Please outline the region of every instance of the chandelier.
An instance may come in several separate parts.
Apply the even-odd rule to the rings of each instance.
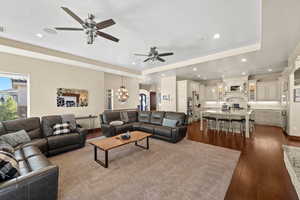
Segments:
[[[128,91],[124,85],[123,82],[123,76],[122,79],[122,84],[120,88],[119,88],[117,93],[118,97],[118,100],[123,103],[124,103],[128,100],[129,96]]]

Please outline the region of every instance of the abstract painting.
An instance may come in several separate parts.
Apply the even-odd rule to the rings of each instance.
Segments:
[[[74,89],[58,88],[57,91],[57,107],[87,107],[88,105],[88,91],[86,90]]]

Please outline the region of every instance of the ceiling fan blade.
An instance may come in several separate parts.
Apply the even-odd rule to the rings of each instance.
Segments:
[[[157,57],[157,61],[158,60],[162,62],[165,62],[165,60],[159,57]]]
[[[136,54],[136,53],[133,55],[140,56],[147,56],[148,57],[150,55],[142,54]]]
[[[84,21],[69,9],[65,7],[61,7],[64,11],[77,21],[81,24],[84,24]]]
[[[97,31],[97,35],[98,35],[107,39],[111,40],[115,42],[119,42],[119,39],[112,36],[108,34],[103,32]]]
[[[56,30],[69,31],[82,31],[85,29],[81,28],[75,28],[61,27],[55,27]]]
[[[110,26],[114,25],[115,23],[113,19],[108,19],[110,20],[107,20],[100,22],[96,24],[97,29],[103,29]]]
[[[143,61],[144,62],[146,62],[150,60],[152,58],[148,58]]]
[[[170,56],[175,54],[171,52],[169,53],[162,53],[157,56],[163,57],[164,56]]]

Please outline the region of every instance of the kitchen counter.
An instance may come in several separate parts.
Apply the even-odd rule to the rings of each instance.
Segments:
[[[235,116],[240,116],[245,118],[245,122],[246,128],[245,126],[246,133],[246,137],[249,138],[250,136],[250,127],[249,120],[250,116],[253,111],[254,110],[239,110],[223,111],[220,109],[206,109],[208,110],[204,110],[200,111],[200,130],[203,130],[203,114],[205,113],[217,115],[224,116],[230,116],[228,115]]]

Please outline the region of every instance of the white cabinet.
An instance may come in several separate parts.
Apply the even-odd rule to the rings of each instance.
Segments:
[[[205,91],[206,102],[207,101],[217,101],[218,99],[218,87],[216,86],[206,86]]]
[[[285,121],[284,118],[282,114],[283,111],[281,110],[263,109],[258,109],[254,110],[254,112],[255,124],[268,125],[282,127],[286,126],[285,125]]]
[[[280,91],[279,82],[277,81],[266,81],[262,82],[257,82],[257,101],[279,101],[280,99]]]

